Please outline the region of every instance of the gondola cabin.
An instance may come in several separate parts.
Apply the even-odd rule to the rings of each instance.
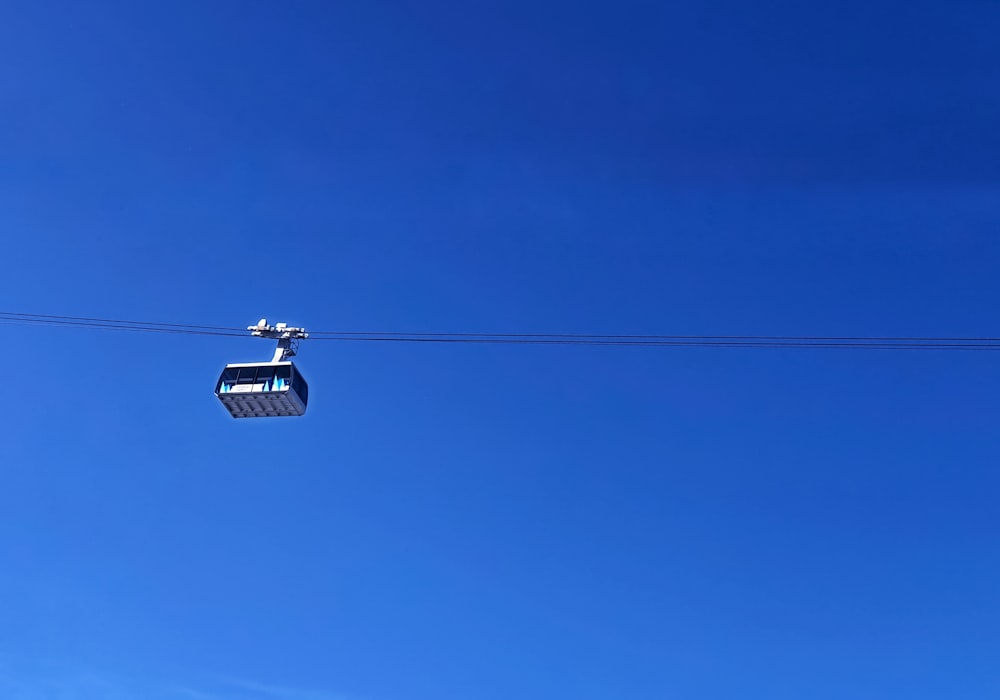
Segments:
[[[234,418],[300,416],[305,413],[308,401],[308,384],[291,361],[228,364],[223,371],[216,386],[216,395]]]

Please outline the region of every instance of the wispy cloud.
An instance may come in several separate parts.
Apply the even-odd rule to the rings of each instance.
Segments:
[[[355,700],[341,694],[335,694],[323,691],[313,690],[284,686],[265,684],[249,680],[228,678],[223,682],[234,689],[250,694],[252,698],[262,700]]]
[[[134,684],[88,672],[55,675],[51,674],[40,675],[36,674],[10,673],[7,668],[0,676],[0,696],[6,700],[109,700],[131,700],[136,697],[159,698],[158,695],[141,693],[142,689]]]
[[[63,663],[21,659],[0,653],[0,700],[135,700],[139,698],[146,700],[355,700],[343,695],[325,691],[262,683],[246,679],[218,678],[213,681],[175,682],[168,680],[140,680]]]
[[[170,689],[178,698],[187,698],[191,700],[235,700],[232,698],[224,698],[216,692],[208,692],[185,687],[175,687]]]

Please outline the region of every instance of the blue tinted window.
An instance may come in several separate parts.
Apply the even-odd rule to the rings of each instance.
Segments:
[[[237,370],[233,368],[226,368],[223,371],[217,384],[216,391],[219,393],[227,393],[236,382],[237,376]]]
[[[296,369],[293,384],[293,388],[298,395],[303,404],[306,405],[308,401],[308,384],[300,373]]]

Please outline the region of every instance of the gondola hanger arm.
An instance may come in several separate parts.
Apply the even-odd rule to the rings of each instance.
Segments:
[[[285,323],[278,323],[274,325],[269,325],[266,318],[262,318],[256,325],[247,327],[253,336],[278,340],[278,344],[271,362],[280,362],[296,355],[299,340],[308,338],[308,334],[304,328],[296,327],[290,327]]]

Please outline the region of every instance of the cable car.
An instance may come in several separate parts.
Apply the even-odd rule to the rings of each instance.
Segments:
[[[278,346],[271,362],[243,363],[226,364],[216,385],[215,394],[234,418],[301,416],[305,413],[308,403],[308,384],[300,372],[288,358],[296,354],[298,339],[309,337],[302,328],[289,328],[286,324],[268,325],[264,318],[257,325],[248,327],[254,336],[278,339]]]
[[[305,413],[308,402],[308,384],[291,361],[281,362],[228,364],[223,371],[216,387],[216,395],[234,418],[292,416],[300,416]]]

